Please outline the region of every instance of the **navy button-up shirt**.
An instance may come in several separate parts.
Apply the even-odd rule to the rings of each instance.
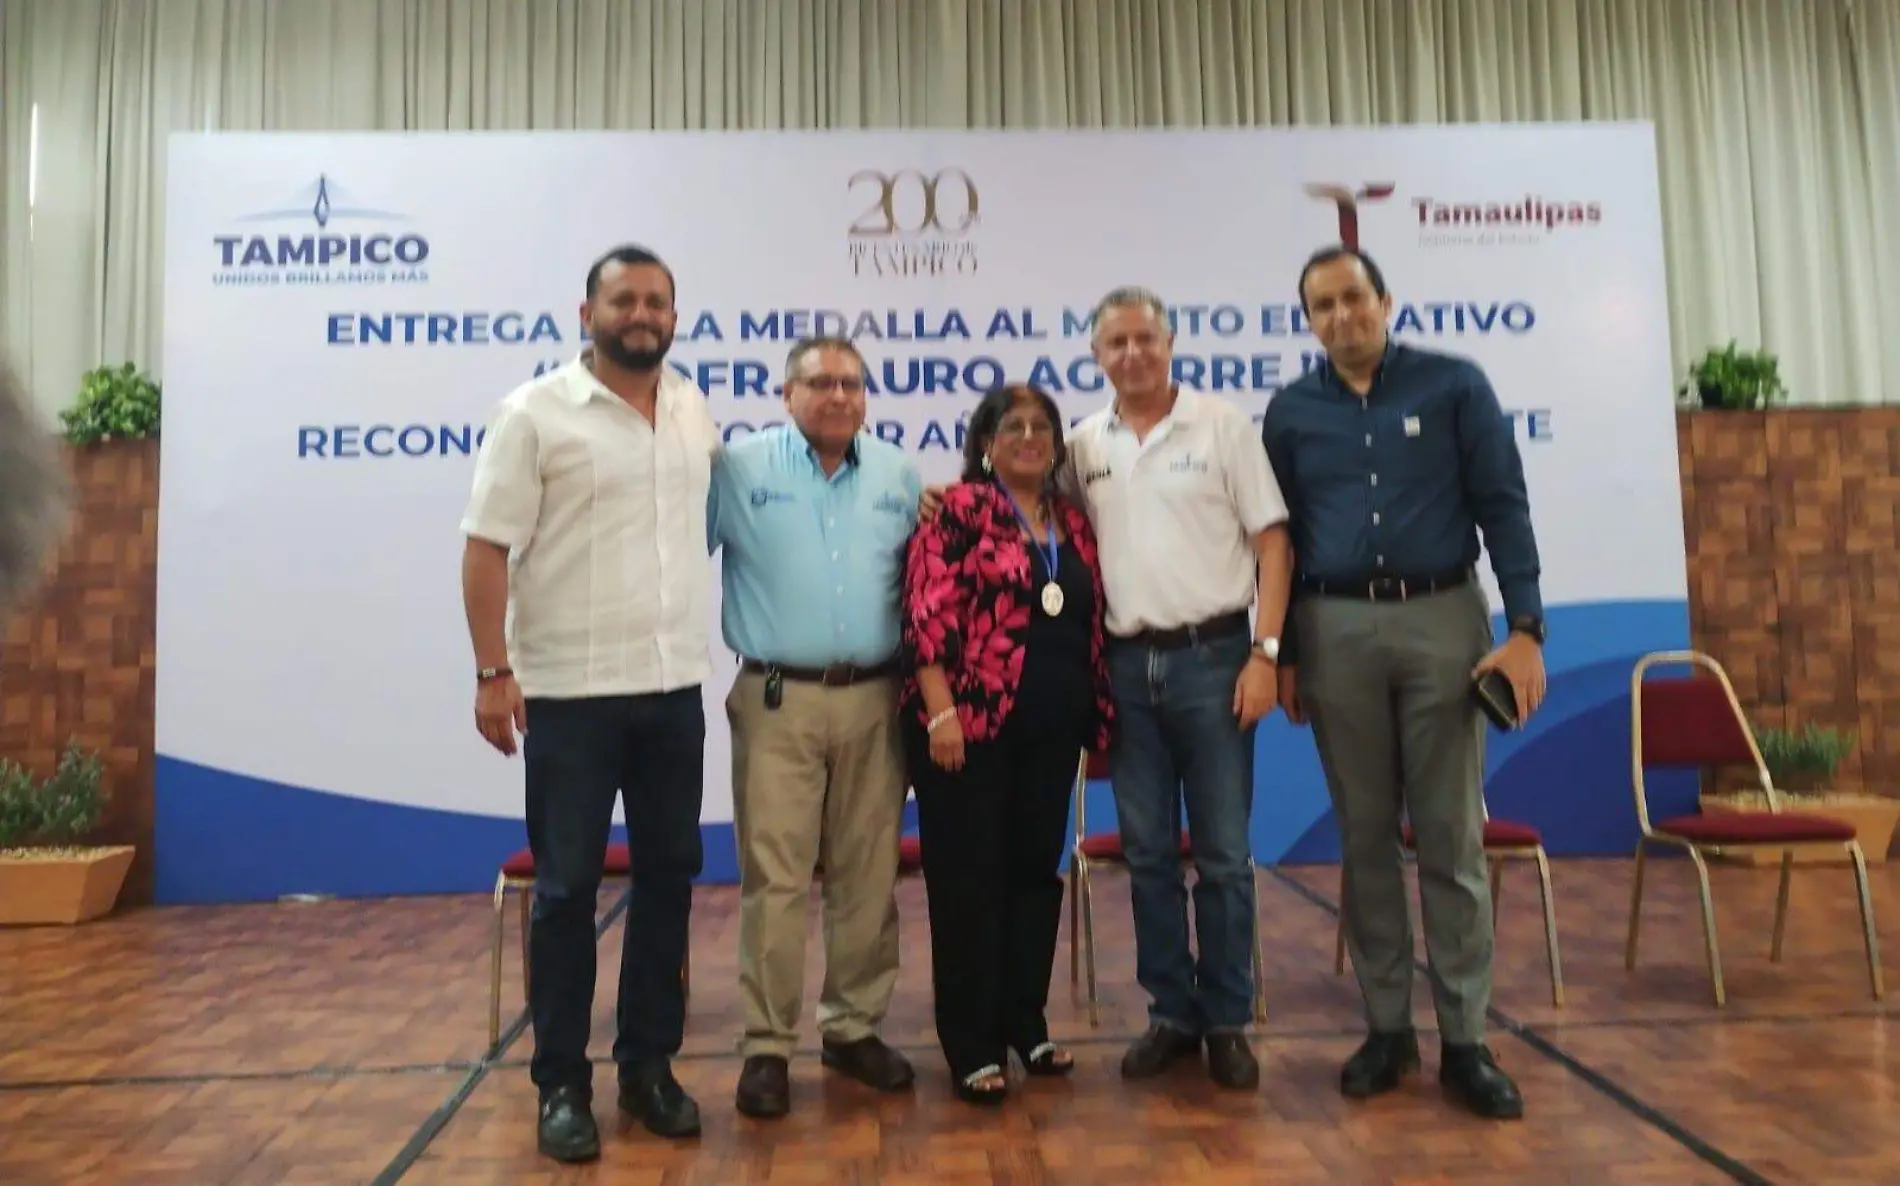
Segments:
[[[1542,616],[1539,557],[1533,532],[1522,462],[1509,420],[1482,369],[1468,360],[1393,342],[1363,400],[1325,362],[1275,394],[1265,411],[1262,440],[1288,504],[1298,578],[1356,582],[1382,578],[1420,578],[1472,566],[1479,557],[1481,530],[1509,620]]]

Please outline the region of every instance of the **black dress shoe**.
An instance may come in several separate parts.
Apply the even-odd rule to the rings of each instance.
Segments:
[[[741,1114],[758,1119],[771,1119],[784,1116],[790,1111],[788,1061],[782,1056],[756,1055],[745,1059],[736,1089],[736,1107]]]
[[[1124,1078],[1133,1079],[1148,1078],[1159,1074],[1181,1058],[1198,1053],[1201,1043],[1197,1036],[1160,1023],[1153,1023],[1148,1030],[1129,1047],[1121,1062],[1121,1073]]]
[[[667,1063],[661,1063],[653,1068],[633,1073],[619,1083],[618,1106],[631,1115],[640,1119],[649,1131],[661,1137],[680,1138],[695,1136],[700,1133],[700,1114],[696,1103],[676,1081]]]
[[[1512,1080],[1499,1069],[1491,1051],[1482,1044],[1462,1045],[1445,1044],[1441,1052],[1440,1083],[1455,1100],[1479,1116],[1492,1119],[1516,1119],[1522,1117],[1524,1106],[1519,1090]]]
[[[1208,1034],[1205,1040],[1209,1073],[1215,1083],[1225,1088],[1250,1089],[1257,1087],[1260,1075],[1258,1062],[1244,1034],[1233,1030]]]
[[[915,1079],[914,1068],[904,1055],[874,1035],[844,1043],[828,1037],[822,1041],[821,1060],[824,1065],[883,1092],[898,1092],[911,1087]]]
[[[538,1124],[538,1147],[544,1155],[564,1163],[574,1163],[595,1160],[599,1155],[599,1136],[588,1093],[579,1087],[554,1088],[542,1098]]]
[[[1416,1031],[1408,1030],[1390,1033],[1373,1032],[1346,1063],[1341,1072],[1340,1089],[1346,1097],[1358,1099],[1368,1098],[1396,1089],[1405,1075],[1420,1068],[1420,1057]]]

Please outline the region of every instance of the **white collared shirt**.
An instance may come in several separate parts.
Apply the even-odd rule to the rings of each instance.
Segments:
[[[1232,404],[1181,385],[1171,412],[1140,441],[1111,406],[1082,420],[1068,436],[1069,468],[1097,535],[1107,601],[1106,628],[1112,635],[1127,636],[1143,630],[1180,628],[1251,606],[1257,589],[1255,539],[1261,531],[1288,518],[1286,503],[1249,416]]]
[[[662,374],[653,424],[611,392],[578,359],[521,385],[500,402],[479,450],[462,532],[511,549],[507,643],[510,662],[525,696],[578,697],[670,691],[703,682],[710,675],[709,636],[711,581],[705,522],[711,467],[721,439],[702,390],[667,367]]]

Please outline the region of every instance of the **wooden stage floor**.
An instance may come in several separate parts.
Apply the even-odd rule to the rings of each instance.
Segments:
[[[677,1073],[702,1104],[706,1132],[696,1144],[668,1145],[615,1116],[609,1066],[596,1067],[604,1158],[591,1168],[562,1169],[536,1155],[511,902],[500,1050],[486,1052],[489,906],[484,896],[141,911],[81,928],[0,931],[0,1183],[542,1183],[1170,1183],[1856,1183],[1900,1181],[1900,1024],[1869,996],[1848,869],[1798,871],[1784,964],[1767,962],[1774,871],[1718,868],[1715,883],[1730,1003],[1715,1009],[1706,978],[1692,870],[1679,860],[1653,868],[1638,970],[1621,966],[1630,864],[1579,860],[1554,867],[1568,1006],[1550,1003],[1534,877],[1522,866],[1506,873],[1496,985],[1494,1049],[1528,1096],[1523,1122],[1485,1123],[1452,1109],[1435,1086],[1436,1036],[1427,1034],[1425,1071],[1397,1095],[1360,1105],[1338,1096],[1336,1070],[1361,1036],[1355,989],[1332,971],[1336,867],[1260,871],[1270,1019],[1255,1037],[1264,1077],[1256,1093],[1221,1093],[1195,1067],[1145,1085],[1123,1084],[1115,1070],[1123,1045],[1143,1027],[1122,873],[1096,879],[1102,1023],[1094,1030],[1069,990],[1066,929],[1052,993],[1051,1020],[1081,1063],[1072,1081],[1030,1085],[998,1112],[955,1102],[932,1037],[922,884],[902,885],[906,963],[886,1036],[912,1052],[921,1074],[914,1097],[884,1098],[822,1072],[809,1028],[794,1068],[794,1114],[774,1124],[744,1120],[732,1110],[737,1024],[735,890],[709,887],[697,896],[689,1041]],[[592,1049],[606,1058],[620,930],[605,930]],[[1874,868],[1876,900],[1888,950],[1900,949],[1900,864]],[[808,1019],[820,974],[815,916],[808,963]],[[1415,995],[1422,1028],[1432,1024],[1422,975]]]

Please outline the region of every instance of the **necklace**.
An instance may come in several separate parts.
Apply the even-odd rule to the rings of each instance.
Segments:
[[[1017,515],[1045,562],[1048,579],[1040,591],[1040,601],[1045,613],[1052,617],[1058,616],[1064,607],[1064,594],[1057,580],[1060,558],[1060,548],[1052,517],[1048,523],[1047,547],[1037,538],[1034,526],[1016,498],[1005,487],[1004,492],[1010,500]]]

